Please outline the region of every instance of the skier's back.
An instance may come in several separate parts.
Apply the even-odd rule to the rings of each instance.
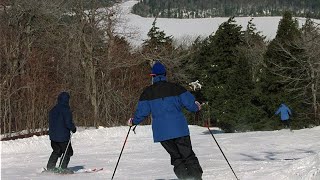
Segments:
[[[67,170],[67,166],[70,160],[70,158],[73,154],[73,150],[71,145],[71,141],[69,144],[70,136],[70,130],[74,133],[76,132],[76,128],[73,122],[72,118],[72,114],[70,110],[69,104],[69,100],[70,96],[67,92],[63,92],[59,94],[57,104],[50,110],[49,115],[49,135],[51,142],[51,146],[53,150],[47,164],[47,170],[51,170],[55,169],[56,163],[58,159],[61,155],[65,153],[65,157],[64,157],[63,161],[60,161],[60,167]]]
[[[140,97],[134,118],[129,119],[128,123],[129,125],[140,124],[150,113],[152,116],[152,126],[154,142],[160,142],[162,145],[170,155],[171,159],[171,163],[174,167],[174,172],[179,179],[184,179],[191,178],[197,180],[201,180],[203,171],[195,154],[192,149],[189,130],[187,121],[182,111],[183,107],[192,112],[199,111],[201,106],[197,101],[196,103],[194,96],[183,87],[177,84],[171,83],[166,81],[166,71],[164,66],[159,61],[152,67],[153,84],[144,90]]]
[[[292,113],[288,106],[287,106],[283,103],[282,103],[275,113],[275,115],[276,115],[280,114],[280,118],[283,123],[284,124],[286,128],[290,128],[291,130],[290,123],[290,115],[292,115]]]

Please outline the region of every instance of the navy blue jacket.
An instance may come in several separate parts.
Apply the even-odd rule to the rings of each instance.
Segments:
[[[50,140],[57,142],[64,142],[69,141],[70,137],[70,131],[76,132],[76,128],[73,122],[72,118],[72,114],[70,110],[69,101],[70,96],[67,92],[63,92],[59,94],[57,104],[50,110],[49,115],[49,134]]]
[[[184,107],[191,112],[195,112],[199,110],[197,105],[195,103],[195,99],[193,95],[183,87],[179,85],[172,83],[166,81],[166,77],[162,75],[154,77],[154,84],[146,88],[143,92],[140,97],[134,117],[133,124],[140,124],[151,112],[152,116],[152,124],[153,136],[154,142],[159,142],[175,138],[186,136],[190,134],[187,121],[182,111]]]

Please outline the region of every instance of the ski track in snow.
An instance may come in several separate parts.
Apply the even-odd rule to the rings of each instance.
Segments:
[[[319,140],[320,136],[320,127],[316,127],[311,129],[295,130],[293,133],[287,130],[273,131],[264,131],[240,133],[222,134],[214,134],[217,140],[235,172],[241,180],[267,180],[271,179],[284,180],[320,180]],[[41,174],[42,168],[45,167],[51,152],[50,142],[48,136],[34,137],[23,139],[7,141],[2,142],[1,156],[2,166],[2,179],[18,180],[23,179],[66,179],[70,180],[81,179],[111,179],[113,171],[119,156],[124,140],[129,128],[124,126],[120,127],[80,130],[72,136],[72,145],[75,153],[70,162],[69,167],[73,169],[90,168],[104,168],[104,170],[93,173],[83,173],[68,175],[46,174]],[[136,133],[130,132],[129,137],[116,172],[114,179],[144,179],[148,180],[165,179],[176,179],[170,164],[170,159],[167,153],[159,143],[153,143],[151,126],[137,126]],[[233,174],[228,165],[210,134],[206,128],[197,126],[189,126],[194,151],[198,157],[204,171],[203,180],[210,180],[215,179],[222,180],[228,180],[235,179]]]

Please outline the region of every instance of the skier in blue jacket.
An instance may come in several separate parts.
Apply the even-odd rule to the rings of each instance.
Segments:
[[[55,169],[56,163],[59,157],[67,151],[62,163],[62,158],[60,161],[61,168],[67,172],[68,172],[67,166],[70,160],[70,158],[73,154],[73,150],[70,142],[69,147],[68,144],[70,139],[70,130],[74,133],[76,132],[76,128],[74,124],[72,119],[72,115],[69,104],[70,95],[66,92],[61,92],[58,97],[57,104],[50,110],[49,115],[49,137],[51,141],[51,146],[53,150],[50,157],[48,161],[47,168],[50,172],[50,170],[54,171]],[[68,145],[68,149],[67,148]]]
[[[290,123],[290,115],[292,115],[291,111],[283,102],[275,113],[275,115],[278,115],[280,112],[280,116],[281,120],[283,123],[285,127],[286,128],[290,128],[291,130]]]
[[[174,167],[174,171],[177,177],[180,179],[192,178],[196,180],[201,180],[203,171],[195,154],[192,149],[189,130],[187,121],[182,111],[184,107],[189,111],[196,112],[201,109],[200,103],[196,101],[193,95],[183,87],[177,84],[167,82],[166,77],[166,70],[163,64],[157,62],[152,66],[153,85],[146,87],[140,97],[134,117],[128,120],[128,125],[131,126],[140,124],[143,120],[151,114],[152,118],[152,129],[154,142],[160,142],[162,145],[170,155],[171,159],[171,163]]]

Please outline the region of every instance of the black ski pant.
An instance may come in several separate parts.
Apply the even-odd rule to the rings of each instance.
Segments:
[[[186,136],[182,137],[176,138],[170,140],[162,141],[161,144],[166,150],[170,155],[171,159],[171,163],[174,167],[174,171],[176,175],[179,179],[188,179],[201,180],[203,171],[199,163],[198,159],[192,149],[191,140],[190,141],[190,136]]]
[[[71,141],[68,147],[67,152],[66,149],[68,144],[68,140],[67,142],[59,142],[51,141],[51,146],[53,150],[50,157],[48,161],[47,168],[47,169],[51,169],[55,168],[57,162],[59,157],[61,157],[61,159],[59,165],[61,168],[66,169],[69,163],[70,159],[70,158],[73,154],[73,148],[72,150]],[[62,163],[62,159],[61,155],[65,153],[65,150],[66,152],[66,154],[63,161]]]
[[[282,120],[282,122],[285,128],[287,128],[291,129],[290,123],[290,119],[286,120]]]

